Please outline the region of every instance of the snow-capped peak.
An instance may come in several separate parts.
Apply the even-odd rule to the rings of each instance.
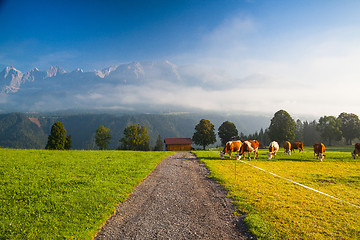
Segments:
[[[4,74],[4,78],[7,78],[8,76],[14,79],[15,78],[21,78],[23,74],[22,73],[22,72],[11,66],[12,67],[6,67],[3,72]]]
[[[63,74],[67,72],[63,69],[57,66],[51,66],[46,72],[46,77],[51,77],[55,76],[59,74]]]
[[[13,67],[6,67],[0,74],[0,79],[4,79],[5,86],[2,86],[1,92],[9,93],[13,93],[17,91],[18,91],[19,88],[22,80],[23,74],[22,72]]]
[[[114,65],[112,66],[111,66],[102,70],[99,70],[95,71],[95,74],[100,77],[103,78],[109,75],[109,74],[114,71],[119,67],[115,65]]]

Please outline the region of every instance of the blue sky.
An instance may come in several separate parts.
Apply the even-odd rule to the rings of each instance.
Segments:
[[[146,1],[135,0],[127,1],[111,1],[107,0],[95,1],[54,1],[0,0],[0,67],[13,66],[22,71],[28,71],[36,66],[42,71],[53,65],[58,65],[70,71],[80,67],[87,71],[104,68],[116,64],[135,61],[145,61],[168,60],[177,65],[193,66],[194,71],[204,71],[204,76],[213,76],[206,81],[222,81],[230,86],[227,91],[198,89],[187,89],[183,91],[193,95],[198,94],[204,101],[189,97],[205,110],[219,110],[235,99],[255,99],[247,106],[246,111],[273,113],[281,108],[296,114],[337,115],[344,111],[360,114],[360,108],[356,91],[359,87],[360,71],[360,1],[352,0],[230,0],[202,1],[198,0]],[[238,103],[232,103],[228,108],[235,111],[239,108]]]
[[[104,67],[107,63],[166,59],[171,58],[181,53],[196,49],[203,36],[212,31],[218,24],[231,15],[237,15],[237,10],[247,3],[235,1],[180,1],[111,1],[107,0],[97,1],[30,1],[4,0],[0,14],[0,26],[3,33],[0,38],[1,56],[1,63],[6,65],[10,62],[20,68],[30,68],[38,62],[44,69],[57,62],[66,64],[65,69],[75,65],[83,68]]]

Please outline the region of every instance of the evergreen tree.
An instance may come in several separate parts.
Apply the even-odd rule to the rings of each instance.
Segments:
[[[294,140],[295,136],[295,122],[291,116],[285,111],[284,110],[280,110],[274,114],[274,116],[271,120],[271,122],[269,128],[268,134],[271,141],[276,141],[280,144],[285,141],[290,141]]]
[[[66,141],[67,143],[66,130],[62,122],[57,122],[55,123],[54,123],[51,129],[51,133],[48,137],[48,142],[46,146],[46,149],[53,150],[63,150],[65,149]],[[71,144],[70,142],[70,146],[71,148]],[[71,138],[72,137],[68,138],[71,139]],[[69,147],[69,145],[66,146]]]
[[[96,130],[95,137],[95,142],[99,149],[100,150],[105,150],[108,148],[108,144],[110,143],[111,138],[110,129],[107,128],[102,125]]]
[[[150,149],[149,146],[149,139],[148,132],[145,126],[140,126],[140,124],[133,124],[131,125],[130,125],[124,129],[124,136],[121,140],[120,138],[121,145],[120,149],[129,150],[147,151]]]
[[[304,141],[303,138],[303,124],[300,119],[298,119],[295,124],[295,138],[294,140],[298,142],[302,142]]]
[[[200,146],[203,146],[204,151],[205,149],[205,147],[216,142],[215,130],[214,126],[209,120],[203,119],[195,126],[195,132],[193,135],[192,139],[194,143]]]
[[[154,150],[155,151],[163,151],[163,142],[161,138],[160,133],[158,136]]]
[[[70,136],[69,134],[66,138],[65,144],[64,147],[65,150],[70,150],[72,146],[71,134]]]
[[[316,142],[320,142],[320,134],[318,130],[317,129],[317,124],[315,120],[309,123],[307,121],[303,122],[303,142],[305,146],[311,146]]]
[[[258,137],[257,141],[258,140],[260,144],[260,147],[264,147],[268,146],[268,145],[270,141],[268,140],[268,136],[267,129],[264,131],[261,127],[259,134],[258,133]]]
[[[226,121],[222,123],[222,124],[218,129],[218,135],[220,139],[223,146],[225,146],[228,141],[232,140],[236,140],[236,139],[238,135],[238,131],[234,123],[227,121]]]

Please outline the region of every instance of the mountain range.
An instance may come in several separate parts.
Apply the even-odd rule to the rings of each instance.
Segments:
[[[45,112],[63,110],[70,110],[109,109],[138,110],[139,105],[149,110],[149,106],[148,102],[128,102],[132,98],[136,99],[136,92],[144,86],[156,88],[159,83],[166,85],[174,84],[178,85],[186,84],[177,66],[167,61],[160,61],[156,62],[135,62],[111,66],[101,70],[86,72],[79,68],[73,71],[69,72],[58,66],[53,66],[45,71],[40,71],[38,68],[34,68],[30,71],[24,73],[14,67],[5,67],[0,73],[0,109],[2,112],[27,111]],[[186,75],[186,71],[183,71],[183,75]]]
[[[23,73],[14,67],[5,67],[0,74],[0,92],[3,94],[20,93],[23,91],[42,88],[43,89],[59,86],[66,88],[70,87],[64,84],[72,83],[72,86],[82,87],[106,83],[116,83],[126,85],[136,85],[155,80],[165,79],[169,82],[175,81],[180,82],[181,78],[176,66],[168,61],[163,61],[161,62],[143,62],[145,63],[135,62],[112,66],[109,67],[102,70],[97,70],[90,72],[85,72],[79,68],[71,72],[67,72],[62,68],[58,66],[52,66],[45,71],[39,71],[39,69],[35,67],[30,72]]]

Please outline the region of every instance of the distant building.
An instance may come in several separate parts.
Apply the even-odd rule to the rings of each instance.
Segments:
[[[166,148],[167,151],[191,151],[192,147],[191,149],[192,139],[190,138],[165,138],[164,141]]]

